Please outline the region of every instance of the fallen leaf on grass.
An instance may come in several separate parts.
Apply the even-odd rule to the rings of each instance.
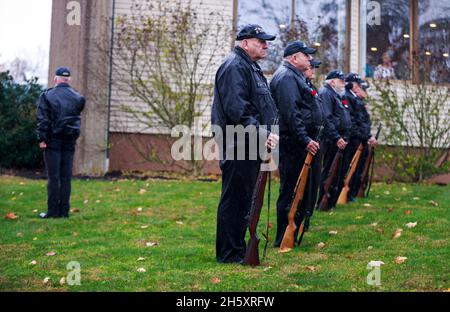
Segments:
[[[401,264],[405,262],[407,259],[407,257],[397,256],[395,259],[395,263],[397,264]]]
[[[404,229],[399,228],[397,229],[396,229],[392,236],[392,239],[396,239],[400,237],[403,230]]]
[[[139,195],[140,194],[142,195],[146,193],[146,190],[144,189],[140,189],[139,191]]]
[[[50,278],[49,277],[45,277],[43,281],[44,286],[45,285],[49,283],[50,282]]]
[[[21,232],[19,232],[15,235],[18,237],[23,237],[23,233]]]
[[[100,203],[101,201],[100,200],[96,200],[96,203]]]
[[[141,229],[147,229],[148,227],[148,225],[145,225],[141,226]]]
[[[217,277],[213,277],[211,280],[211,281],[213,284],[217,284],[221,282],[221,279]]]
[[[52,256],[56,255],[56,252],[50,252],[46,253],[46,256]]]
[[[89,200],[85,199],[87,200],[83,200],[85,201],[82,203],[87,204],[88,204]]]
[[[176,224],[181,225],[183,225],[183,222],[181,221],[176,221]]]
[[[404,213],[405,215],[409,215],[412,214],[412,210],[405,210]]]
[[[386,195],[390,195],[390,192],[389,191],[385,191],[384,194]]]
[[[363,216],[356,216],[356,220],[357,218],[358,220],[363,218]]]
[[[372,250],[373,248],[373,246],[368,246],[367,250]]]
[[[413,197],[412,200],[419,200],[421,198],[417,197]]]
[[[417,224],[417,222],[410,222],[406,224],[406,227],[410,228],[414,228]]]
[[[37,263],[37,261],[35,260],[33,260],[28,264],[32,265],[36,265]]]
[[[60,285],[62,286],[66,284],[66,280],[65,277],[62,277],[59,282]]]
[[[438,203],[432,200],[430,200],[429,203],[434,206],[438,206]]]
[[[330,231],[329,230],[329,235],[337,235],[338,232],[334,230]]]
[[[157,246],[158,244],[158,242],[146,242],[146,246],[149,247]]]
[[[33,241],[36,241],[37,239],[37,237],[33,237]]]
[[[402,187],[402,191],[407,191],[407,188],[406,187]]]
[[[71,211],[73,213],[77,213],[81,211],[77,208],[72,208]]]
[[[143,210],[143,208],[142,207],[138,207],[137,210],[137,212],[142,212]]]
[[[146,272],[145,268],[139,268],[138,267],[137,272],[141,273],[145,273]]]
[[[267,271],[273,267],[269,266],[265,268],[264,267],[263,271]]]
[[[371,207],[371,204],[370,203],[366,203],[362,205],[365,207]]]
[[[144,257],[140,257],[136,260],[139,261],[143,261],[146,259]]]
[[[7,214],[5,218],[9,220],[13,220],[18,218],[19,217],[15,215],[15,214],[11,212]]]
[[[379,224],[377,222],[373,222],[375,223],[370,224],[370,226],[375,227]]]
[[[394,211],[394,208],[388,208],[388,212],[390,212]]]
[[[36,213],[38,212],[38,209],[35,209],[31,212]]]
[[[384,229],[382,228],[376,228],[376,231],[381,234],[384,234]]]
[[[20,182],[19,185],[27,185],[23,182]]]
[[[312,266],[306,266],[306,270],[314,272],[315,270],[316,272],[316,267]]]
[[[317,247],[320,248],[320,249],[325,247],[325,243],[321,242],[319,243],[318,243]]]

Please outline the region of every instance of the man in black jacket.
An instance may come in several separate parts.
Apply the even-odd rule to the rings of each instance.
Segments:
[[[69,217],[71,185],[72,167],[76,141],[80,133],[80,116],[85,104],[85,98],[69,86],[70,78],[70,69],[63,67],[56,69],[56,74],[54,79],[55,87],[47,90],[41,94],[38,101],[37,114],[37,134],[40,148],[44,151],[44,158],[47,170],[48,180],[48,212],[39,214],[41,218],[48,218]]]
[[[219,164],[222,171],[222,192],[217,215],[216,258],[218,262],[229,263],[242,263],[246,249],[245,236],[253,191],[261,163],[260,158],[252,157],[256,155],[255,150],[250,148],[250,140],[257,138],[273,150],[278,142],[278,136],[270,132],[270,128],[276,117],[276,109],[265,77],[257,61],[266,57],[268,48],[267,41],[275,40],[275,36],[267,35],[259,25],[245,25],[237,35],[238,44],[230,55],[219,68],[216,74],[211,118],[213,130],[222,156]],[[238,135],[237,140],[232,132],[234,126],[241,126],[249,131],[244,137]],[[222,134],[220,137],[215,129],[219,129]]]
[[[311,64],[312,56],[316,50],[299,41],[294,41],[287,45],[284,52],[285,61],[275,73],[270,85],[275,102],[279,111],[280,139],[280,161],[279,165],[280,179],[280,193],[277,203],[277,232],[274,245],[279,248],[288,222],[288,215],[295,186],[308,151],[315,155],[319,152],[319,144],[316,140],[318,129],[322,124],[323,112],[317,99],[318,95],[316,90],[309,84],[304,74],[305,72],[312,73],[316,64]],[[317,195],[318,179],[320,172],[320,161],[315,158],[312,163],[312,180],[307,183],[303,200],[297,209],[298,213],[296,217],[297,231],[295,235],[296,241],[299,226],[305,216],[311,216]]]
[[[325,116],[326,119],[330,121],[323,144],[323,152],[324,156],[323,163],[323,167],[320,179],[321,183],[319,195],[319,203],[324,193],[324,184],[330,173],[330,169],[337,151],[345,149],[348,142],[352,126],[350,113],[347,102],[343,97],[345,93],[345,77],[342,71],[338,70],[332,70],[327,76],[325,86],[320,89],[319,93],[321,97]],[[338,190],[344,178],[339,170],[337,178],[330,189],[329,205],[326,209],[328,210],[335,206],[337,200],[339,195]],[[339,167],[342,168],[342,161]]]
[[[377,145],[377,140],[371,135],[371,123],[370,116],[366,108],[365,100],[367,95],[368,84],[356,74],[350,73],[346,78],[346,90],[347,88],[346,96],[352,108],[352,118],[356,123],[353,132],[354,142],[350,141],[351,147],[350,155],[354,154],[359,143],[363,144],[364,149],[354,175],[350,183],[350,191],[348,195],[349,201],[354,201],[361,183],[361,176],[368,154],[368,146],[373,146]]]

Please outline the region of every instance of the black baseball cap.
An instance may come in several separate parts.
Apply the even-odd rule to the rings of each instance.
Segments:
[[[284,51],[284,57],[295,54],[296,53],[301,52],[305,54],[314,54],[317,50],[313,48],[307,46],[304,42],[300,41],[294,41],[288,43]]]
[[[263,31],[262,27],[256,24],[248,24],[244,26],[241,29],[238,33],[236,39],[238,41],[246,39],[255,38],[256,38],[269,41],[275,40],[276,36],[267,34],[265,31]]]
[[[363,80],[362,79],[360,83],[359,83],[361,87],[363,90],[367,90],[370,86],[370,85],[367,81]]]
[[[321,64],[321,61],[317,59],[313,59],[309,61],[311,62],[310,63],[313,68],[319,68]]]
[[[352,82],[357,82],[355,83],[361,84],[363,81],[359,75],[355,73],[349,73],[345,78],[345,82],[349,83]]]
[[[56,76],[70,77],[71,75],[70,70],[66,67],[58,67],[55,73]]]
[[[345,78],[344,73],[340,70],[333,70],[329,72],[326,78],[326,80],[333,79],[338,79],[345,80]]]

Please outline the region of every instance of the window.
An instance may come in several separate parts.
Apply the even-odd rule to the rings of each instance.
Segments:
[[[410,79],[410,40],[411,36],[409,28],[410,21],[409,16],[409,0],[387,0],[369,1],[363,0],[361,3],[362,9],[361,18],[366,20],[366,57],[365,76],[377,79]]]
[[[268,57],[260,62],[262,69],[267,73],[272,73],[278,68],[282,61],[284,48],[286,44],[285,32],[291,26],[292,6],[292,0],[281,0],[277,1],[265,0],[238,0],[237,21],[237,30],[239,31],[241,26],[248,24],[257,24],[261,26],[265,32],[278,36],[275,40],[269,43],[269,52]]]
[[[324,74],[328,73],[331,69],[340,69],[345,70],[346,56],[346,26],[346,0],[340,0],[334,1],[332,0],[296,0],[296,5],[295,9],[296,17],[296,22],[300,23],[301,29],[302,39],[319,50],[315,56],[323,62],[320,68],[320,72]]]
[[[450,38],[450,3],[447,1],[431,0],[420,0],[419,5],[418,30],[419,43],[417,49],[417,63],[419,74],[419,79],[423,79],[435,83],[450,83],[450,60],[449,56]]]

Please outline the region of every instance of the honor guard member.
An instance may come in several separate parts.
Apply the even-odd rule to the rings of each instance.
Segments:
[[[322,122],[322,112],[316,98],[318,94],[306,81],[305,72],[313,70],[310,61],[316,50],[299,41],[289,42],[284,51],[284,62],[275,73],[270,85],[273,96],[279,112],[280,142],[280,161],[279,165],[280,179],[280,193],[277,203],[277,232],[274,247],[280,246],[288,221],[288,215],[295,186],[308,151],[315,155],[319,152],[319,144],[316,140],[318,129]],[[307,190],[298,210],[299,214],[295,218],[298,227],[307,212],[312,213],[317,195],[318,179],[320,172],[320,161],[314,159],[312,165],[312,176],[316,178],[309,182],[304,190],[312,189],[311,195]],[[297,241],[298,228],[295,237]]]
[[[37,133],[39,145],[44,152],[44,157],[48,178],[48,184],[47,188],[48,192],[48,211],[39,215],[42,218],[50,218],[69,217],[71,188],[72,166],[76,142],[80,134],[80,115],[84,108],[85,104],[85,98],[76,91],[69,85],[71,73],[69,69],[65,67],[61,67],[56,70],[54,79],[55,87],[47,90],[40,95],[37,106]]]
[[[352,96],[355,99],[354,104],[358,115],[359,129],[358,134],[364,147],[364,149],[354,175],[350,183],[349,201],[354,201],[358,192],[361,182],[361,175],[363,171],[368,154],[368,146],[374,146],[378,143],[374,136],[371,133],[371,120],[366,105],[365,100],[367,97],[367,90],[369,87],[368,83],[355,74],[351,73],[346,78],[347,85],[346,85],[348,97]]]
[[[323,146],[323,166],[320,181],[319,203],[323,194],[323,190],[324,184],[330,172],[329,172],[335,156],[338,150],[344,150],[348,142],[352,126],[350,113],[347,102],[344,98],[345,92],[345,77],[342,71],[338,70],[333,70],[327,75],[325,84],[319,91],[321,98],[325,116],[328,121],[328,125]],[[344,178],[339,169],[338,176],[330,189],[330,196],[328,210],[334,207],[339,196],[338,189],[343,182]]]
[[[223,158],[219,164],[222,171],[222,191],[217,216],[216,257],[218,262],[227,263],[233,262],[242,263],[246,249],[245,236],[253,191],[261,163],[260,159],[252,160],[249,156],[249,145],[248,139],[240,140],[235,138],[228,142],[227,126],[253,126],[256,130],[256,136],[265,141],[267,146],[273,149],[278,142],[278,136],[270,132],[270,128],[276,117],[276,108],[265,77],[257,61],[267,56],[268,45],[267,41],[272,41],[276,37],[265,33],[259,25],[246,25],[239,32],[236,39],[238,43],[231,54],[218,69],[215,79],[214,96],[211,117],[213,127],[219,127],[222,131],[222,142],[218,142]],[[236,159],[238,150],[245,148],[245,160]],[[214,138],[218,138],[216,133]]]

